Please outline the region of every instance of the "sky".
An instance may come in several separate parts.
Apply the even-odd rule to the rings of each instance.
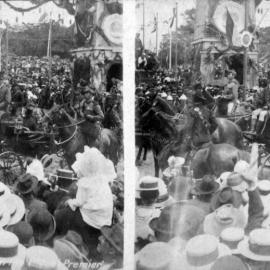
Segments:
[[[176,1],[178,4],[178,25],[185,24],[182,14],[188,9],[195,8],[196,0],[144,0],[145,4],[145,47],[154,51],[156,43],[156,33],[150,33],[153,29],[154,16],[158,13],[158,24],[159,22],[158,41],[160,42],[162,38],[162,35],[168,33],[169,28],[168,24],[165,24],[164,21],[172,17],[173,13],[173,9],[176,5]],[[142,4],[143,0],[137,0],[136,16],[137,20],[136,25],[137,23],[137,32],[141,32],[141,40],[142,38],[142,32],[141,28],[143,23],[143,6]],[[175,29],[175,24],[172,28]]]
[[[178,24],[179,26],[186,23],[185,22],[182,14],[188,9],[195,8],[196,6],[196,0],[144,0],[145,6],[145,48],[155,51],[156,43],[156,33],[150,33],[153,29],[154,15],[158,13],[159,20],[158,42],[160,42],[162,38],[162,35],[168,33],[169,28],[167,24],[164,24],[164,21],[172,17],[173,13],[173,9],[177,1],[178,5]],[[270,26],[270,1],[263,1],[258,8],[262,8],[262,12],[256,12],[256,20],[259,25],[260,22],[260,27],[265,27]],[[143,0],[137,0],[136,14],[137,22],[136,21],[137,27],[136,31],[140,33],[141,41],[143,38],[142,26],[143,22],[143,6],[142,4]],[[175,30],[175,24],[172,29]]]
[[[64,9],[57,7],[53,2],[49,2],[31,11],[23,13],[15,11],[5,4],[4,2],[0,1],[0,19],[3,21],[8,21],[9,24],[13,26],[16,25],[21,25],[24,23],[38,23],[40,18],[45,12],[48,14],[47,19],[49,19],[50,15],[50,11],[51,13],[52,19],[57,20],[59,15],[64,21],[64,25],[67,26],[71,26],[70,22],[73,23],[74,21],[74,17],[68,14],[68,12]],[[10,2],[15,6],[18,7],[27,8],[33,6],[29,1],[21,1],[17,0],[19,1],[14,1]]]

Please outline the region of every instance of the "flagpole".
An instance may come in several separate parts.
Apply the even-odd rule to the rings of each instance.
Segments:
[[[145,1],[143,0],[143,28],[142,26],[143,30],[143,48],[145,48]]]
[[[169,70],[171,70],[172,66],[172,34],[170,29],[169,31],[170,44],[169,51]]]
[[[7,54],[6,59],[6,71],[8,75],[8,71],[9,57],[9,26],[7,22],[6,35],[6,50]]]
[[[52,41],[51,43],[52,33],[52,19],[50,18],[49,32],[48,39],[47,57],[49,57],[49,83],[51,82],[52,72],[51,73],[52,65],[52,56],[51,45]]]
[[[0,27],[0,73],[2,70],[2,43],[3,31]]]
[[[176,12],[175,10],[176,14],[176,24],[175,28],[176,40],[175,57],[175,71],[177,71],[178,57],[178,38],[177,34],[178,18],[178,4],[176,1]]]
[[[158,57],[158,12],[156,15],[156,54]]]
[[[244,100],[246,100],[247,82],[247,78],[248,60],[248,48],[245,48],[244,51],[243,68],[243,73],[244,89],[243,96]],[[249,13],[248,15],[249,0],[245,0],[245,30],[247,30],[248,25],[248,21]]]

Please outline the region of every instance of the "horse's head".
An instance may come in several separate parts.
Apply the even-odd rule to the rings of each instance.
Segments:
[[[63,106],[59,105],[55,103],[54,103],[53,107],[45,113],[45,117],[50,123],[50,124],[58,126],[62,126],[68,123],[70,123],[70,119],[69,119],[67,114],[64,109]]]

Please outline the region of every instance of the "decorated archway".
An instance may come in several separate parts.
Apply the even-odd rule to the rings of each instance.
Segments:
[[[252,68],[256,65],[258,57],[255,18],[256,7],[260,4],[261,0],[248,0],[247,5],[245,5],[246,1],[238,0],[197,0],[196,7],[196,18],[194,38],[194,42],[193,43],[199,54],[200,69],[199,71],[204,81],[208,84],[215,84],[215,75],[218,61],[219,63],[221,59],[226,59],[243,58],[245,48],[243,42],[243,32],[249,32],[252,38],[248,50],[248,58],[249,68],[248,81],[247,83],[248,87],[253,87],[255,76],[254,77],[255,70]],[[238,76],[240,81],[242,81],[243,65],[239,71],[239,65],[242,61],[235,61],[239,63],[235,64],[227,65],[228,68],[233,68],[234,65],[238,70],[239,75]],[[229,62],[223,61],[224,66]],[[247,17],[249,20],[245,21]]]

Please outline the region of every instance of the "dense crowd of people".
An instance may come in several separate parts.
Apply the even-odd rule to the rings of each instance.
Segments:
[[[86,123],[83,132],[89,140],[82,151],[75,154],[73,163],[70,168],[57,154],[47,154],[39,159],[25,155],[23,159],[25,163],[25,173],[16,176],[13,183],[5,183],[5,178],[0,184],[0,199],[1,203],[0,214],[1,237],[0,246],[0,268],[9,269],[121,269],[123,262],[123,214],[124,202],[123,198],[124,186],[122,162],[115,164],[101,153],[96,143],[99,138],[101,128],[105,127],[117,132],[117,136],[121,137],[122,129],[122,115],[121,108],[122,84],[119,80],[113,79],[113,86],[110,92],[98,93],[85,78],[79,78],[77,73],[78,84],[74,85],[72,67],[69,60],[54,57],[51,62],[48,58],[28,57],[12,57],[10,61],[9,70],[1,74],[0,83],[0,101],[1,121],[7,115],[16,121],[21,120],[24,130],[35,132],[49,132],[49,128],[45,120],[49,116],[48,112],[57,104],[65,109],[71,117],[77,121]],[[1,139],[7,140],[11,139],[1,130]]]
[[[175,124],[171,126],[175,130],[167,141],[159,140],[159,144],[163,144],[165,150],[174,138],[189,145],[186,155],[182,156],[171,155],[167,161],[167,167],[157,178],[144,170],[144,162],[137,157],[136,161],[138,170],[136,193],[136,228],[135,251],[136,269],[201,269],[218,270],[241,269],[263,270],[270,269],[270,252],[269,207],[270,181],[268,169],[263,175],[258,163],[259,153],[259,146],[256,141],[268,145],[267,136],[267,123],[269,116],[269,81],[266,73],[262,70],[258,72],[258,79],[256,85],[251,89],[247,89],[245,98],[240,84],[235,78],[235,71],[229,70],[222,86],[206,85],[200,80],[194,80],[189,68],[176,74],[161,70],[156,72],[152,81],[138,83],[136,90],[136,137],[138,146],[154,150],[154,138],[151,133],[160,134],[167,128],[165,124],[160,130],[154,121],[147,124],[147,130],[142,120],[150,115],[154,119],[164,119]],[[229,170],[223,169],[222,173],[218,175],[206,173],[199,179],[195,178],[189,162],[194,156],[192,152],[208,145],[211,140],[211,135],[217,126],[216,117],[229,117],[241,114],[241,120],[233,118],[247,137],[252,139],[250,158],[246,160],[239,158],[235,160],[233,168]],[[177,130],[177,122],[183,118],[188,120]],[[153,152],[155,157],[160,161],[161,155]],[[224,152],[224,163],[230,152]],[[148,144],[144,145],[144,140],[148,140]],[[213,167],[218,164],[208,164]],[[178,144],[173,144],[176,149]]]

